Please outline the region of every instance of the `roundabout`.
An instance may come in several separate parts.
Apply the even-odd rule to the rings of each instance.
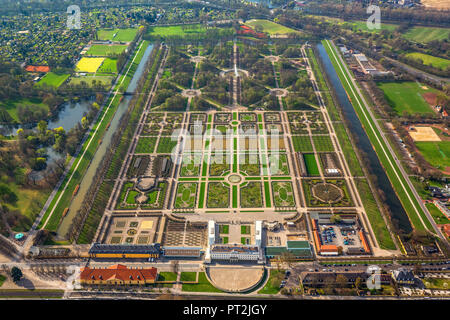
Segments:
[[[226,178],[229,183],[232,184],[239,184],[243,181],[243,177],[239,174],[234,173],[232,174],[231,174]]]

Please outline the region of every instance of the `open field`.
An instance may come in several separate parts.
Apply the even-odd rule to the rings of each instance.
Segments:
[[[420,60],[426,65],[430,65],[434,67],[442,70],[446,70],[450,65],[450,60],[445,59],[438,57],[436,57],[429,55],[417,52],[414,52],[406,54],[407,57],[412,58],[416,60]]]
[[[42,77],[38,83],[38,85],[42,85],[44,84],[58,88],[60,86],[70,77],[70,74],[58,74],[51,72],[48,73]]]
[[[128,28],[126,29],[101,29],[97,31],[98,40],[107,40],[117,42],[131,42],[135,38],[138,31],[138,29],[136,28]]]
[[[249,26],[257,31],[261,31],[267,33],[271,35],[295,33],[299,33],[300,32],[268,20],[253,19],[246,22],[245,21],[245,25]]]
[[[86,53],[86,56],[100,56],[104,57],[108,56],[121,54],[128,47],[125,45],[107,45],[93,44]]]
[[[415,142],[416,146],[424,157],[426,161],[430,163],[433,166],[439,169],[444,170],[450,166],[450,141],[441,141],[439,142]]]
[[[439,9],[450,9],[450,2],[446,0],[421,0],[421,3],[426,7],[434,8]]]
[[[154,36],[168,37],[173,36],[187,36],[185,35],[204,33],[206,32],[206,28],[199,24],[193,24],[191,25],[179,25],[175,26],[151,27],[148,28],[148,34]]]
[[[436,206],[432,203],[426,203],[426,207],[427,207],[430,213],[437,224],[446,224],[450,223],[450,221]]]
[[[32,106],[34,110],[40,110],[46,113],[50,111],[47,105],[43,103],[41,99],[37,98],[25,98],[23,99],[18,99],[0,100],[0,111],[5,111],[9,114],[5,116],[10,118],[8,119],[4,119],[3,115],[1,120],[0,118],[0,122],[14,122],[12,121],[20,122],[18,115],[18,110],[19,106]]]
[[[116,78],[113,76],[79,76],[77,77],[72,77],[69,82],[71,84],[79,84],[83,82],[84,82],[89,86],[93,86],[95,82],[96,83],[101,83],[108,88],[112,86],[112,81]]]
[[[76,71],[92,73],[95,73],[101,65],[105,59],[106,58],[90,58],[84,57],[77,63],[76,67]]]
[[[422,94],[430,92],[435,92],[435,90],[428,87],[426,87],[427,89],[415,82],[410,82],[377,82],[377,86],[384,92],[386,99],[391,106],[397,113],[398,115],[402,115],[404,111],[409,114],[422,113],[433,113],[433,112],[429,105],[425,100]]]
[[[422,27],[416,26],[411,28],[403,35],[406,39],[422,43],[426,43],[435,40],[442,40],[447,39],[450,33],[450,29],[445,28],[427,27]]]
[[[117,59],[107,58],[106,58],[98,70],[98,72],[103,73],[117,73]]]
[[[348,24],[353,26],[354,28],[354,30],[360,30],[370,32],[381,32],[382,30],[393,31],[398,27],[398,25],[385,23],[381,23],[381,27],[380,29],[376,29],[370,30],[367,26],[367,22],[365,21],[350,21],[352,22],[347,22],[344,24]]]

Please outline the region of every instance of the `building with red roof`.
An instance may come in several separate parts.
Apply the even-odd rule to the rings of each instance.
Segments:
[[[134,285],[142,285],[155,283],[157,276],[157,268],[129,268],[125,265],[117,264],[107,268],[92,268],[86,267],[82,268],[80,276],[80,283],[83,284],[96,285],[100,284],[107,285],[125,285],[129,284]]]

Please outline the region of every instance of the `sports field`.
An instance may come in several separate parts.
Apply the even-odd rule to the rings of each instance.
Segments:
[[[117,73],[117,59],[107,58],[106,58],[98,70],[98,72],[105,73]]]
[[[450,33],[450,29],[446,28],[424,27],[420,27],[416,26],[408,30],[403,36],[407,39],[413,41],[424,43],[429,42],[435,40],[442,40],[447,39]]]
[[[423,64],[428,65],[430,65],[434,67],[442,70],[446,70],[450,65],[450,60],[445,59],[438,57],[436,57],[429,55],[417,52],[411,52],[413,53],[409,53],[405,56],[418,60],[419,59],[423,61]]]
[[[58,74],[51,72],[49,72],[43,77],[42,78],[38,83],[40,85],[44,84],[58,88],[61,85],[70,77],[70,74]]]
[[[383,91],[386,99],[391,106],[397,113],[398,115],[402,115],[405,110],[408,114],[423,113],[434,113],[423,97],[422,94],[435,91],[434,89],[421,85],[416,82],[377,82],[377,86]]]
[[[297,33],[299,32],[295,30],[276,23],[268,20],[253,19],[246,22],[244,24],[258,31],[262,30],[260,31],[270,34],[270,35],[281,34]]]
[[[207,29],[203,26],[199,24],[194,24],[192,25],[182,25],[172,26],[156,27],[152,27],[148,28],[148,30],[147,34],[155,36],[167,37],[174,36],[183,36],[191,34],[201,33],[205,33]]]
[[[76,71],[95,73],[97,70],[101,65],[105,59],[106,58],[92,58],[82,57],[76,66]]]
[[[97,35],[99,40],[107,40],[119,42],[128,42],[133,41],[138,31],[138,29],[134,28],[129,28],[127,29],[101,29],[97,31]]]
[[[417,142],[415,143],[420,152],[424,156],[425,160],[438,169],[445,170],[445,168],[450,166],[450,141],[441,141],[439,142]]]
[[[104,56],[117,55],[122,53],[127,47],[127,45],[105,45],[93,44],[86,53],[87,56]]]

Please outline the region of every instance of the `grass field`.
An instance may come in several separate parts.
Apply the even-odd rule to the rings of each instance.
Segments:
[[[94,80],[96,82],[100,82],[105,86],[108,88],[112,86],[112,81],[116,78],[113,76],[80,76],[78,77],[72,77],[69,83],[72,84],[79,84],[83,82],[87,83],[87,85],[91,86],[94,84]]]
[[[101,66],[99,67],[98,72],[105,73],[117,73],[117,59],[107,58],[103,61],[103,62]]]
[[[432,203],[426,203],[426,207],[427,207],[430,213],[437,224],[446,224],[450,223],[449,219]]]
[[[309,136],[292,136],[292,141],[295,152],[312,152],[313,150],[310,138]]]
[[[113,55],[117,55],[122,53],[127,47],[127,45],[109,45],[93,44],[86,53],[87,56],[99,56],[103,57]]]
[[[282,280],[284,271],[280,270],[271,269],[270,271],[269,278],[267,282],[263,288],[258,291],[258,294],[277,294],[280,290],[281,278]]]
[[[208,280],[206,276],[205,272],[200,272],[198,276],[198,283],[194,284],[186,284],[186,283],[182,285],[182,291],[191,292],[222,292],[222,291],[213,286]]]
[[[38,85],[40,85],[44,84],[58,88],[60,86],[70,77],[70,74],[58,74],[51,72],[49,72],[43,77],[41,79],[38,83]]]
[[[395,250],[396,247],[380,211],[378,208],[376,201],[366,180],[364,179],[355,179],[357,189],[358,189],[365,210],[378,243],[382,249]]]
[[[28,231],[45,202],[51,191],[50,189],[37,188],[35,189],[25,188],[16,184],[12,183],[8,183],[7,185],[9,189],[17,195],[18,199],[15,204],[2,204],[11,211],[18,211],[22,216],[22,218],[14,222],[15,227],[13,227],[13,231],[21,232]]]
[[[419,142],[415,142],[416,146],[424,157],[426,161],[430,163],[433,166],[439,169],[443,170],[450,165],[450,141],[430,142],[421,142],[417,141]]]
[[[92,73],[95,73],[101,65],[105,59],[106,58],[94,58],[82,57],[76,66],[76,71]]]
[[[313,140],[316,151],[321,152],[329,152],[334,151],[334,149],[330,136],[326,135],[327,136],[313,136]]]
[[[438,57],[436,57],[429,55],[417,52],[411,52],[413,53],[409,53],[405,56],[418,60],[418,59],[422,60],[423,64],[428,65],[430,65],[434,67],[442,70],[446,70],[450,65],[450,60],[445,59]]]
[[[317,176],[319,175],[319,171],[315,156],[314,154],[303,154],[304,161],[305,163],[306,169],[309,175],[313,176]]]
[[[397,113],[398,115],[402,115],[405,110],[408,114],[423,113],[434,113],[421,94],[429,92],[435,92],[435,90],[427,87],[429,89],[423,89],[418,83],[406,81],[407,82],[377,82],[377,86],[383,91],[386,99],[391,106]]]
[[[381,32],[382,30],[393,31],[398,27],[398,25],[392,24],[381,23],[380,27],[382,27],[380,29],[376,29],[370,30],[367,26],[367,22],[365,21],[354,21],[350,22],[348,22],[344,23],[353,26],[353,29],[356,30],[360,30],[368,32]]]
[[[410,29],[403,35],[406,39],[417,42],[424,43],[429,42],[435,40],[442,40],[447,39],[450,33],[450,29],[446,28],[424,27],[415,26]]]
[[[152,27],[148,28],[147,34],[154,36],[168,37],[173,36],[185,36],[191,34],[206,33],[206,28],[199,24],[193,24],[191,25],[184,25],[157,27]]]
[[[114,41],[127,42],[131,42],[135,38],[138,31],[138,29],[134,28],[128,28],[126,29],[119,29],[116,35],[112,40]]]
[[[31,106],[35,109],[42,109],[46,112],[50,111],[49,110],[48,106],[42,102],[42,100],[38,98],[24,98],[22,99],[16,99],[0,100],[0,110],[8,113],[10,117],[13,121],[20,122],[18,116],[17,112],[19,106]],[[12,121],[6,121],[3,118],[2,121],[10,122]]]
[[[298,33],[300,32],[268,20],[253,19],[246,22],[245,25],[249,26],[257,31],[261,31],[269,34],[272,35],[281,34]]]

